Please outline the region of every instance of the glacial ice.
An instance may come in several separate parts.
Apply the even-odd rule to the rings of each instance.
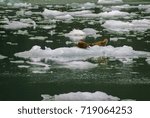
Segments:
[[[72,31],[66,34],[65,35],[65,36],[70,38],[70,39],[74,41],[78,41],[85,38],[86,37],[86,33],[81,30],[77,29],[73,29]]]
[[[0,59],[8,58],[6,56],[0,55]]]
[[[126,5],[122,5],[112,6],[111,9],[114,10],[119,10],[126,9],[126,10],[134,8],[138,8],[138,6],[128,5],[130,4],[124,4]]]
[[[25,28],[31,27],[35,28],[36,26],[35,20],[34,22],[32,19],[20,19],[20,21],[6,21],[7,24],[2,26],[4,27],[3,28],[7,29],[16,30],[22,29]]]
[[[68,19],[73,19],[73,17],[79,16],[87,14],[91,14],[93,13],[89,10],[85,10],[72,12],[63,12],[55,10],[44,9],[44,12],[43,10],[42,15],[46,18],[50,18],[63,19],[63,20]]]
[[[120,98],[112,96],[100,91],[97,91],[93,93],[89,92],[73,92],[62,94],[51,96],[47,94],[42,94],[41,97],[43,97],[43,101],[116,101],[120,100]]]
[[[105,12],[99,13],[99,16],[106,18],[119,17],[131,16],[130,15],[128,12],[122,12],[117,10],[113,10],[109,12]]]
[[[140,20],[132,20],[131,22],[127,22],[115,20],[107,20],[102,26],[106,28],[107,30],[112,31],[119,33],[122,33],[132,31],[143,32],[149,29],[150,29],[150,20],[144,19]]]
[[[96,3],[101,4],[119,4],[124,2],[121,0],[98,0],[98,2]]]
[[[55,19],[62,20],[70,20],[74,19],[71,15],[67,14],[66,15],[56,16]]]
[[[63,68],[75,69],[79,69],[82,70],[94,68],[98,66],[98,64],[94,64],[86,61],[74,61],[70,62],[62,63],[62,65],[58,67]]]
[[[146,61],[149,65],[150,63],[150,58],[147,58]]]
[[[28,7],[31,7],[32,6],[31,3],[14,3],[13,6],[19,8],[26,7],[24,8]]]
[[[129,46],[118,47],[108,46],[102,47],[98,46],[94,46],[90,48],[86,49],[81,49],[77,47],[65,47],[54,49],[53,50],[50,48],[41,49],[41,47],[39,46],[33,46],[31,50],[17,53],[14,55],[17,57],[29,59],[36,59],[39,61],[43,59],[48,60],[50,60],[58,62],[63,62],[79,61],[83,61],[93,57],[112,57],[116,59],[124,59],[122,58],[130,59],[142,57],[148,57],[150,56],[150,52],[138,51],[133,50],[133,48]]]
[[[43,36],[34,36],[36,37],[31,37],[28,39],[35,40],[44,40],[48,38],[49,37]]]
[[[48,17],[53,18],[57,16],[61,16],[67,14],[56,10],[50,10],[45,8],[42,14],[45,18],[46,17],[50,18]]]
[[[7,29],[15,30],[29,27],[32,27],[32,25],[27,23],[25,23],[18,21],[10,21],[10,23],[9,21],[7,25],[4,25],[4,28]]]
[[[68,33],[65,34],[65,36],[70,38],[71,40],[75,42],[81,40],[81,39],[85,39],[86,36],[92,36],[96,37],[97,34],[96,34],[98,31],[92,28],[85,28],[83,30],[75,29],[74,29]]]

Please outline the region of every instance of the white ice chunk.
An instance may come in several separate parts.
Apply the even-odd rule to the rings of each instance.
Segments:
[[[16,60],[14,61],[9,61],[12,63],[21,64],[25,62],[22,60]]]
[[[118,38],[110,38],[110,41],[118,41]]]
[[[15,46],[19,44],[18,43],[6,42],[6,44]]]
[[[7,21],[9,20],[6,21],[7,25],[2,26],[6,29],[16,30],[26,28],[31,27],[35,28],[36,26],[35,20],[34,22],[32,19],[20,19],[20,21]]]
[[[149,13],[150,13],[150,8],[147,8],[149,9],[145,9],[147,10],[144,12]]]
[[[29,34],[27,30],[22,31],[24,30],[19,30],[16,32],[14,32],[14,34],[27,35]]]
[[[121,0],[98,0],[98,2],[96,3],[101,4],[119,4],[124,2]]]
[[[103,47],[99,46],[94,46],[90,48],[86,49],[82,49],[77,47],[73,47],[69,48],[68,47],[58,48],[53,50],[49,48],[44,49],[40,49],[42,48],[38,46],[33,46],[31,50],[18,53],[15,54],[16,57],[27,58],[31,58],[29,59],[36,58],[39,60],[45,59],[48,60],[52,60],[58,62],[66,62],[73,61],[86,60],[93,57],[113,57],[117,59],[127,58],[132,59],[132,58],[145,57],[150,57],[150,52],[138,51],[133,50],[133,48],[128,46],[119,47],[107,46]]]
[[[88,9],[95,8],[96,4],[95,6],[95,3],[86,2],[88,3],[81,4],[82,9]]]
[[[142,4],[138,5],[138,9],[140,10],[144,9],[145,10],[149,8],[150,8],[150,5],[140,5]]]
[[[97,91],[93,93],[89,92],[72,92],[64,94],[62,94],[51,96],[46,94],[46,95],[44,94],[40,96],[43,97],[43,101],[116,101],[120,100],[120,98],[109,95],[103,92]]]
[[[73,17],[80,16],[87,14],[91,14],[93,13],[89,10],[85,10],[70,12],[63,12],[55,10],[44,9],[44,12],[41,14],[46,18],[52,18],[61,19],[59,20],[64,19],[62,20],[69,19],[73,19]]]
[[[75,29],[74,29],[68,33],[66,34],[65,35],[65,36],[70,38],[71,40],[75,42],[80,40],[85,39],[86,36],[92,36],[96,37],[97,34],[96,34],[98,31],[92,28],[85,28],[83,30]]]
[[[4,2],[6,0],[0,0],[0,2]]]
[[[80,11],[70,12],[67,13],[73,16],[83,15],[88,14],[89,14],[93,13],[89,10],[84,10]]]
[[[44,9],[43,14],[42,12],[43,16],[53,18],[56,16],[61,16],[67,14],[64,12],[62,12],[55,10]]]
[[[1,55],[0,54],[0,59],[4,59],[8,57]]]
[[[81,61],[73,61],[71,62],[63,63],[61,67],[60,65],[60,67],[72,69],[78,69],[82,70],[94,68],[98,66],[98,64],[93,64],[89,62]]]
[[[5,29],[9,29],[14,30],[21,29],[25,28],[32,27],[32,25],[27,23],[25,23],[18,21],[12,21],[8,22],[8,24],[3,26]]]
[[[144,19],[140,20],[132,20],[131,22],[127,22],[114,20],[107,20],[102,26],[106,28],[108,30],[113,31],[119,33],[127,32],[132,31],[143,32],[149,29],[150,29],[150,20]]]
[[[150,63],[150,58],[147,58],[146,60],[149,65]]]
[[[31,3],[14,3],[14,7],[20,8],[25,7],[31,7],[32,6]]]
[[[31,37],[28,39],[33,40],[44,40],[48,38],[49,37],[43,36],[34,36],[36,37]]]
[[[18,68],[29,68],[31,66],[25,65],[18,65]]]
[[[100,16],[105,18],[116,17],[123,17],[131,15],[127,12],[122,12],[117,10],[113,10],[109,12],[105,12],[99,13]]]
[[[96,35],[96,34],[98,31],[92,28],[84,28],[82,31],[87,35]]]
[[[86,37],[86,33],[81,30],[77,29],[73,29],[72,31],[67,34],[64,35],[67,37],[68,37],[74,41],[78,41],[85,38]]]
[[[113,6],[110,8],[114,10],[119,10],[126,9],[129,10],[127,9],[138,8],[138,6],[133,6],[132,4],[132,6],[128,4],[124,4],[126,5]]]
[[[69,20],[74,19],[71,15],[67,14],[66,15],[58,16],[55,17],[55,19],[62,20]]]

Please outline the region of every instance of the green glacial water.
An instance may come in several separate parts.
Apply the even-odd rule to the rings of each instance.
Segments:
[[[31,0],[9,1],[5,1],[0,0],[0,100],[43,100],[42,96],[44,95],[44,99],[53,100],[122,100],[126,99],[139,100],[150,100],[150,31],[150,5],[149,0],[125,0],[120,3],[97,4],[97,0],[60,0],[62,1],[54,0]],[[76,48],[76,44],[80,39],[84,39],[87,42],[95,42],[103,39],[106,38],[110,40],[107,46],[103,47],[96,46],[85,49]],[[102,93],[97,94],[97,96],[94,95],[96,91],[105,93],[109,95],[117,97],[119,99],[105,97],[101,99]],[[86,96],[82,96],[83,92]],[[78,99],[73,96],[78,96]],[[63,96],[60,99],[59,96]]]

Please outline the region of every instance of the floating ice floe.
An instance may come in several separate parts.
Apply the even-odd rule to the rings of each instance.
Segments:
[[[5,2],[5,0],[0,0],[0,4],[2,2]]]
[[[107,20],[102,26],[106,28],[107,30],[112,31],[119,33],[122,33],[132,31],[143,32],[149,29],[150,29],[150,20],[144,19],[140,20],[132,20],[131,22],[127,22],[114,20]]]
[[[25,63],[32,65],[32,68],[31,66],[29,70],[33,73],[42,73],[40,74],[44,73],[48,73],[46,72],[50,69],[50,65],[40,62],[38,62],[38,59],[32,58],[32,62],[28,61]]]
[[[32,11],[25,11],[24,9],[20,9],[22,10],[16,12],[17,17],[18,16],[22,16],[26,15],[27,16],[31,16],[33,14]]]
[[[73,16],[84,15],[84,14],[88,14],[93,13],[89,10],[84,10],[80,11],[70,12],[66,12],[69,14]]]
[[[1,55],[0,54],[0,59],[4,59],[8,57]]]
[[[71,61],[73,62],[61,63],[63,64],[59,67],[62,68],[60,67],[65,68],[74,69],[78,69],[82,70],[94,68],[98,66],[98,64],[94,64],[86,61]]]
[[[31,27],[32,27],[32,25],[27,23],[25,23],[18,21],[10,21],[10,23],[9,21],[7,25],[4,25],[4,28],[7,29],[15,30],[20,29]]]
[[[72,12],[63,12],[55,10],[44,9],[43,13],[41,14],[46,18],[53,18],[66,20],[64,19],[68,20],[69,19],[73,19],[73,17],[81,16],[86,14],[90,14],[93,13],[89,10],[85,10]]]
[[[24,8],[28,7],[31,7],[32,6],[31,3],[14,3],[13,6],[19,8],[26,7]]]
[[[118,38],[114,37],[116,38],[110,38],[110,41],[118,41]]]
[[[89,59],[93,57],[97,58],[100,57],[111,57],[119,60],[120,59],[130,59],[142,57],[150,57],[150,52],[138,51],[133,50],[133,48],[128,46],[118,47],[108,46],[102,47],[98,46],[94,46],[90,48],[86,49],[82,49],[77,47],[73,47],[69,48],[68,47],[58,48],[53,50],[49,48],[45,48],[45,50],[41,49],[41,47],[37,46],[33,46],[31,50],[17,53],[14,55],[17,57],[29,59],[38,59],[38,61],[42,60],[42,59],[55,61],[57,62],[61,62],[66,63],[64,62],[79,61],[83,61]]]
[[[31,19],[22,19],[19,21],[7,21],[7,25],[5,25],[2,27],[6,29],[17,30],[25,28],[31,27],[35,28],[36,27],[36,23]]]
[[[149,8],[145,10],[146,13],[150,13],[150,8]]]
[[[45,27],[45,24],[42,28],[47,30],[51,29],[56,28],[56,27],[55,23],[54,25],[46,25]]]
[[[67,14],[66,15],[56,16],[55,19],[62,20],[70,20],[74,19],[71,15]]]
[[[19,30],[16,32],[13,33],[15,34],[24,35],[28,35],[29,34],[27,30],[22,31],[24,30]]]
[[[132,4],[132,6],[128,4],[124,4],[126,5],[113,6],[110,8],[113,10],[119,10],[126,9],[126,10],[134,8],[138,8],[138,6],[133,6]]]
[[[25,65],[18,65],[18,68],[29,68],[31,66]]]
[[[120,98],[109,95],[103,92],[97,91],[93,93],[89,92],[72,92],[64,94],[62,94],[51,96],[47,94],[44,94],[40,96],[43,97],[43,101],[116,101],[120,100]]]
[[[66,34],[65,35],[65,36],[70,38],[72,40],[76,42],[77,41],[82,40],[80,39],[85,39],[86,36],[94,36],[94,37],[98,34],[96,34],[98,31],[94,29],[90,28],[84,28],[83,30],[75,29],[74,29],[70,32]]]
[[[122,12],[117,10],[113,10],[109,12],[105,12],[99,13],[99,17],[100,16],[104,18],[109,18],[116,17],[114,18],[118,17],[122,17],[129,16],[131,15],[127,12]]]
[[[62,12],[55,10],[44,9],[44,10],[42,14],[44,17],[53,18],[57,16],[62,16],[66,14],[65,12]]]
[[[16,60],[14,61],[10,61],[11,63],[22,64],[26,61],[20,60]]]
[[[86,35],[90,36],[88,35],[96,35],[96,34],[98,31],[92,28],[85,28],[82,30]]]
[[[98,0],[98,2],[96,3],[101,4],[119,4],[124,2],[121,0]]]
[[[36,37],[31,37],[28,39],[33,40],[44,40],[48,38],[49,37],[43,36],[34,36]]]
[[[6,42],[6,44],[14,46],[18,45],[18,43]]]
[[[142,4],[138,5],[138,9],[141,10],[145,10],[149,8],[150,8],[150,5],[140,5]]]
[[[86,36],[85,32],[84,32],[81,30],[77,29],[73,29],[72,31],[66,34],[65,35],[65,36],[70,38],[71,40],[76,41],[80,40],[85,38]]]
[[[149,65],[150,63],[150,58],[147,58],[146,61]]]
[[[74,3],[67,5],[75,9],[91,9],[96,7],[96,4],[94,3],[86,2],[88,3],[81,4],[77,3]]]
[[[81,8],[84,9],[91,9],[96,7],[95,3],[94,3],[86,2],[88,3],[81,4]]]

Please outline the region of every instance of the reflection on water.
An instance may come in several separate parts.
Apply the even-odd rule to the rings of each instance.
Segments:
[[[117,96],[117,100],[119,99],[149,100],[150,97],[148,93],[150,81],[150,72],[149,74],[150,67],[149,63],[150,57],[150,15],[149,4],[144,5],[134,4],[123,4],[105,5],[97,4],[97,1],[93,3],[85,3],[54,5],[50,4],[44,5],[36,5],[28,3],[24,3],[1,5],[0,10],[0,80],[0,100],[42,100],[41,95],[46,94],[46,99],[68,95],[59,100],[69,99],[68,98],[76,95],[84,100],[87,99],[83,96],[89,95],[90,100],[102,100],[97,98],[104,95],[105,95],[106,100],[111,100],[108,95]],[[108,46],[104,47],[94,46],[87,49],[81,49],[76,47],[76,43],[81,39],[85,39],[89,43],[101,40],[106,37],[110,39]],[[94,94],[99,95],[93,98]],[[99,91],[101,93],[95,93],[95,91]]]

